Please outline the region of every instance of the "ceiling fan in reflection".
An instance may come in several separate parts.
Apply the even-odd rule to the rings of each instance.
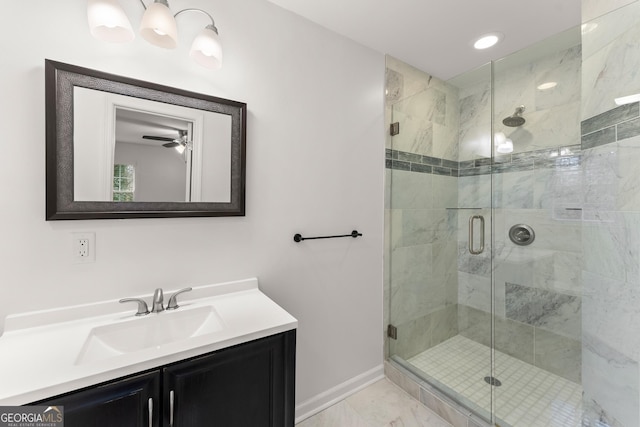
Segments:
[[[158,136],[148,135],[143,135],[142,138],[145,139],[161,141],[167,141],[161,146],[168,148],[176,148],[181,154],[185,148],[192,150],[192,142],[188,140],[187,131],[185,130],[178,130],[179,134],[177,138]]]

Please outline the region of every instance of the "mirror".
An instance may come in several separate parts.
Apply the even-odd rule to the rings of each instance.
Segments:
[[[246,139],[246,104],[118,76],[54,61],[45,60],[46,85],[47,153],[46,220],[116,218],[210,216],[244,216]]]

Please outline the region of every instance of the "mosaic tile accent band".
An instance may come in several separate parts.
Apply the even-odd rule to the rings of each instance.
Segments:
[[[458,177],[482,175],[497,173],[524,171],[539,169],[548,169],[560,167],[579,166],[581,162],[582,152],[581,144],[562,147],[502,155],[492,158],[484,158],[459,162],[390,149],[386,149],[386,168],[391,169]]]
[[[620,106],[585,120],[581,124],[581,141],[582,149],[588,149],[615,142],[640,135],[640,103],[637,102]]]

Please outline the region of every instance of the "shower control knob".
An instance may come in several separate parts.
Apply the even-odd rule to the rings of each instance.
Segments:
[[[517,245],[521,246],[525,246],[531,244],[535,238],[535,234],[533,230],[530,226],[523,224],[518,224],[511,227],[509,231],[509,237],[512,242]]]

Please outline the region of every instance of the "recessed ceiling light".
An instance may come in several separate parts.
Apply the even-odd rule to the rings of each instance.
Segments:
[[[474,48],[480,50],[489,48],[501,41],[504,36],[498,32],[486,34],[477,39],[473,44]]]
[[[537,89],[543,91],[543,90],[547,90],[553,88],[557,86],[557,82],[549,81],[551,82],[547,82],[540,84],[541,85],[537,86]]]

